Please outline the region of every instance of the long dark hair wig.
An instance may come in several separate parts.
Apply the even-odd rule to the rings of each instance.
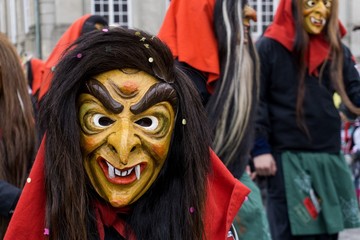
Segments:
[[[214,27],[218,43],[219,52],[220,74],[214,93],[211,97],[207,105],[207,109],[210,124],[215,134],[214,139],[213,146],[216,152],[236,178],[241,176],[248,162],[251,146],[252,148],[253,139],[255,108],[257,100],[259,76],[258,78],[259,66],[257,53],[251,39],[250,34],[244,32],[243,19],[243,10],[248,0],[217,0],[215,5],[214,14]],[[245,33],[247,34],[248,43],[244,44]]]
[[[77,98],[86,81],[92,77],[101,73],[112,70],[129,68],[141,70],[153,76],[163,82],[167,82],[176,90],[178,99],[177,114],[171,147],[166,162],[157,179],[152,186],[133,206],[133,210],[126,220],[130,228],[135,234],[137,239],[173,239],[177,240],[190,239],[202,239],[204,234],[203,212],[206,195],[206,177],[209,171],[209,147],[211,142],[206,122],[206,115],[203,109],[200,98],[192,83],[179,69],[175,64],[170,50],[157,38],[140,31],[117,28],[107,30],[94,31],[79,38],[67,52],[56,68],[52,84],[41,106],[41,124],[46,130],[46,137],[45,184],[47,196],[46,217],[46,223],[50,230],[50,239],[59,240],[99,239],[96,229],[96,221],[90,204],[97,195],[92,188],[83,166],[83,159],[80,147],[80,128],[77,115],[78,111],[76,103]],[[196,208],[196,214],[189,214],[189,207]]]
[[[0,107],[1,111],[0,118],[0,179],[18,187],[22,188],[24,184],[32,163],[35,152],[35,127],[33,110],[24,71],[21,65],[20,57],[17,53],[15,48],[4,34],[0,33]],[[3,238],[8,221],[0,217],[0,238]]]
[[[333,0],[330,15],[324,29],[324,35],[330,46],[329,58],[337,60],[330,62],[330,76],[333,87],[340,96],[346,107],[352,112],[358,115],[360,114],[360,108],[356,107],[350,100],[346,93],[344,85],[342,72],[343,66],[343,50],[339,28],[338,14],[339,2],[338,0]],[[299,83],[296,108],[297,122],[300,128],[304,130],[309,135],[307,128],[304,122],[303,109],[302,107],[305,94],[305,87],[306,65],[305,59],[308,43],[309,45],[309,34],[304,30],[303,21],[303,15],[302,11],[303,7],[303,0],[292,0],[292,8],[294,19],[295,19],[296,35],[293,52],[298,65],[299,73]],[[325,61],[320,72],[320,80],[322,77],[323,70],[328,61]]]

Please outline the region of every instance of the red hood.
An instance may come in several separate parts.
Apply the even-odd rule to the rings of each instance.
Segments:
[[[81,35],[81,31],[83,26],[87,19],[92,15],[86,14],[75,21],[66,31],[59,40],[44,65],[44,71],[43,75],[39,94],[38,98],[41,99],[48,90],[50,86],[51,80],[53,76],[52,68],[55,67],[62,56],[63,52]]]
[[[273,23],[265,30],[264,36],[275,40],[282,44],[286,48],[290,51],[293,51],[294,44],[296,31],[295,26],[294,20],[292,12],[292,0],[281,0],[277,9],[274,19]],[[310,74],[316,72],[316,70],[329,56],[330,47],[323,34],[310,36],[310,42],[308,48],[308,55],[306,61]],[[342,37],[346,34],[346,30],[343,26],[339,20],[339,29]]]
[[[208,176],[205,222],[206,240],[217,240],[226,239],[227,234],[233,220],[245,198],[250,193],[249,189],[233,177],[214,152],[211,152],[212,174]],[[45,225],[45,195],[44,172],[45,144],[45,140],[43,140],[40,147],[29,177],[32,181],[26,183],[6,233],[4,240],[38,240],[45,239],[44,233]]]
[[[174,56],[179,59],[179,61],[184,62],[196,69],[206,73],[208,77],[208,83],[212,82],[218,79],[220,70],[219,64],[217,43],[213,27],[213,15],[215,3],[215,0],[172,0],[158,35],[158,37],[166,43],[170,48]]]

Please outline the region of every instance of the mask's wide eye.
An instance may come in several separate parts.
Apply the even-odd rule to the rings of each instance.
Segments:
[[[94,114],[92,118],[92,120],[93,124],[97,127],[106,127],[112,124],[114,121],[108,117],[102,114]]]
[[[326,8],[331,8],[331,1],[327,0],[325,0],[323,1]]]
[[[146,116],[136,121],[135,123],[143,128],[147,130],[154,130],[158,127],[159,123],[159,121],[156,117],[152,116]]]
[[[315,1],[313,0],[308,0],[307,2],[306,0],[306,5],[309,7],[314,7],[315,5]]]

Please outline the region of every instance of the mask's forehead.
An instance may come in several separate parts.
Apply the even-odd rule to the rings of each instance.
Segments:
[[[158,82],[158,80],[148,74],[144,72],[132,69],[126,69],[122,70],[114,70],[100,74],[94,78],[103,85],[107,90],[111,96],[115,100],[126,100],[126,102],[133,103],[139,101],[142,96],[149,90],[149,88]],[[110,99],[104,99],[105,101],[108,100],[110,101]]]

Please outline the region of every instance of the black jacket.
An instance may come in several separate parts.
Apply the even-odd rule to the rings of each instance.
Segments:
[[[262,139],[268,142],[271,147],[272,151],[282,151],[286,150],[297,151],[307,151],[318,152],[339,153],[341,141],[340,134],[341,126],[341,122],[338,111],[334,104],[333,99],[334,90],[330,82],[329,71],[330,63],[329,61],[325,67],[322,79],[314,76],[307,75],[305,81],[305,94],[303,106],[305,122],[310,134],[310,138],[297,126],[296,117],[296,104],[298,84],[297,76],[298,72],[293,55],[278,42],[269,38],[263,37],[257,41],[257,47],[260,59],[261,72],[261,76],[259,112],[257,122],[257,140]],[[355,66],[350,50],[343,45],[344,56],[343,73],[344,83],[347,93],[351,100],[355,105],[360,106],[360,78]],[[265,152],[255,148],[253,152],[259,152],[263,153]]]
[[[10,218],[14,210],[21,193],[20,189],[6,182],[7,181],[0,180],[0,215],[6,218]]]

